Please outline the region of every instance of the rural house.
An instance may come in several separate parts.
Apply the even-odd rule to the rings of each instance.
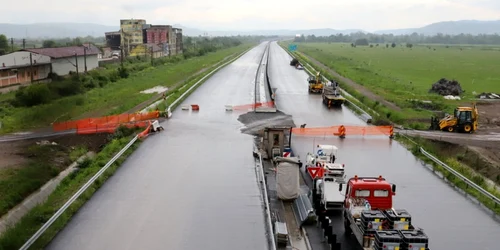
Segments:
[[[51,61],[50,57],[36,53],[31,53],[27,51],[18,51],[6,55],[0,56],[0,88],[4,89],[11,86],[23,84],[37,81],[47,79],[51,69]]]
[[[88,72],[98,67],[98,56],[101,52],[98,48],[93,45],[88,47],[82,46],[77,46],[54,48],[46,48],[26,49],[22,50],[47,56],[51,58],[52,72],[58,75],[62,76],[67,75],[71,72],[84,72],[86,68]]]

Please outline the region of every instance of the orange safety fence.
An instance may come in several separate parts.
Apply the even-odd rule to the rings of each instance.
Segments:
[[[135,127],[145,127],[149,125],[149,121],[142,121],[140,122],[136,122],[121,124],[101,124],[93,126],[85,127],[78,127],[77,130],[77,134],[86,134],[105,133],[114,133],[119,126],[122,125],[130,128]]]
[[[354,135],[382,135],[393,136],[393,126],[346,126],[340,125],[338,126],[325,127],[307,128],[292,128],[292,134],[300,136],[321,136]]]
[[[251,104],[239,105],[233,106],[233,110],[247,110],[256,108],[261,107],[274,107],[274,102],[270,101],[272,102],[259,103]]]
[[[149,123],[145,130],[138,134],[139,139],[140,138],[143,138],[147,136],[148,135],[150,130],[151,130],[151,127],[152,125],[150,121]]]
[[[53,131],[61,131],[73,129],[94,128],[97,126],[110,125],[115,125],[132,122],[149,120],[159,118],[160,114],[159,110],[147,113],[131,114],[124,114],[93,118],[87,118],[74,121],[70,121],[55,123],[53,125]]]

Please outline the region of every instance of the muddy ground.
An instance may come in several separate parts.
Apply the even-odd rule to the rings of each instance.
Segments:
[[[29,159],[26,155],[28,148],[41,142],[46,141],[50,143],[54,142],[60,145],[70,149],[80,146],[85,146],[90,151],[99,151],[102,146],[107,142],[108,134],[80,135],[74,135],[69,135],[45,139],[37,139],[9,142],[4,142],[0,143],[0,169],[21,167],[29,161]]]

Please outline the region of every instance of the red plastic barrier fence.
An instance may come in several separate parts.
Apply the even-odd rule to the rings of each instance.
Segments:
[[[135,127],[144,127],[148,126],[149,122],[145,121],[140,121],[142,122],[137,122],[122,124],[102,124],[93,126],[85,127],[78,127],[77,130],[77,134],[86,134],[105,133],[114,133],[119,126],[122,125],[130,128]]]
[[[113,124],[115,125],[132,122],[149,120],[159,118],[160,114],[159,110],[147,113],[139,114],[124,114],[93,118],[87,118],[79,120],[74,121],[70,121],[55,123],[53,125],[53,131],[61,131],[73,129],[94,128],[104,125],[109,125]]]
[[[324,127],[310,128],[292,128],[292,134],[302,136],[334,136],[357,135],[382,135],[393,136],[393,126],[345,126],[341,125],[339,126]]]
[[[274,102],[271,101],[271,102],[260,103],[250,104],[241,105],[233,106],[233,110],[247,110],[256,108],[261,107],[274,107]]]

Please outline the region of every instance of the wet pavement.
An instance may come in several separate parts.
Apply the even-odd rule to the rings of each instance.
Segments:
[[[163,123],[165,131],[149,137],[91,199],[84,205],[67,226],[46,249],[70,249],[74,250],[95,249],[129,249],[230,250],[236,249],[259,250],[268,249],[261,194],[256,179],[252,136],[239,132],[242,125],[238,120],[239,112],[225,112],[225,105],[253,104],[254,79],[265,45],[261,44],[231,64],[219,71],[187,98],[183,105],[198,104],[201,111],[195,112],[178,109],[174,112],[172,118]]]
[[[482,250],[495,250],[500,248],[499,244],[495,236],[500,234],[500,224],[492,219],[488,214],[433,174],[430,170],[422,166],[420,162],[408,151],[398,143],[383,136],[363,137],[347,135],[345,141],[334,137],[321,138],[299,137],[292,137],[292,147],[295,153],[299,154],[304,162],[307,151],[312,151],[315,144],[333,144],[339,146],[338,162],[346,164],[346,175],[375,176],[382,175],[389,181],[397,184],[397,194],[394,199],[394,207],[406,209],[412,216],[412,222],[415,226],[423,228],[431,241],[429,247],[433,250],[467,250],[471,249]],[[270,49],[270,77],[273,87],[277,88],[276,97],[278,109],[292,116],[296,125],[306,123],[308,127],[338,125],[360,125],[365,124],[351,112],[345,108],[341,110],[329,110],[321,103],[321,95],[308,94],[307,85],[307,74],[289,65],[291,59],[289,55],[274,42]],[[353,238],[345,238],[342,219],[340,215],[334,218],[334,232],[337,232],[339,241],[342,241],[342,249],[359,249]],[[310,183],[310,178],[305,180]]]

